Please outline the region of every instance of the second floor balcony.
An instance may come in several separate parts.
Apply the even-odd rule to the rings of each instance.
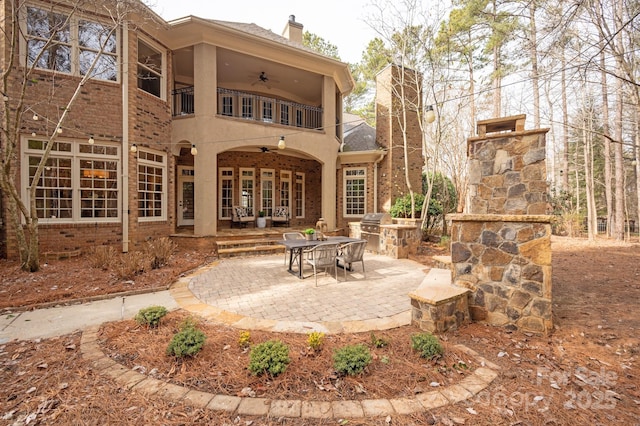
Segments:
[[[217,115],[221,116],[266,123],[309,129],[321,129],[323,125],[323,108],[302,104],[245,92],[221,88],[217,88]],[[173,116],[186,116],[196,113],[194,101],[195,96],[193,86],[173,90]]]

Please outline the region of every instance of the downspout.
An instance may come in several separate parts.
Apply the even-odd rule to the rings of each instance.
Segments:
[[[378,165],[383,159],[386,153],[384,153],[380,155],[380,156],[374,163],[374,212],[372,213],[378,213],[378,207],[377,209],[378,203]]]
[[[122,201],[123,208],[122,223],[122,252],[125,253],[129,251],[129,162],[129,136],[128,99],[129,85],[128,76],[129,52],[128,45],[129,41],[128,32],[128,24],[124,21],[122,30],[123,50],[121,58],[123,58],[122,65],[122,135],[122,161],[123,173],[122,178],[123,182]]]

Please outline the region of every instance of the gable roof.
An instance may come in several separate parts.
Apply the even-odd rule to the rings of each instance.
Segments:
[[[371,151],[378,150],[383,148],[376,143],[376,129],[367,124],[364,120],[358,124],[353,125],[348,128],[345,121],[344,142],[342,148],[342,152]]]

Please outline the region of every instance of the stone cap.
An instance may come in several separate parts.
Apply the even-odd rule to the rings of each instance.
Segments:
[[[477,121],[477,132],[478,136],[483,136],[489,133],[512,131],[524,131],[526,116],[525,114],[510,116]]]
[[[551,215],[518,215],[480,214],[450,214],[446,216],[447,220],[462,222],[510,222],[533,223],[552,223],[555,217]]]

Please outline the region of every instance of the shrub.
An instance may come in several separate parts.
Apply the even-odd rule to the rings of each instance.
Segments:
[[[431,334],[427,333],[421,333],[412,335],[411,339],[412,343],[412,348],[420,352],[420,357],[428,359],[432,359],[441,355],[444,351],[439,341],[436,337]]]
[[[145,325],[148,327],[153,328],[157,327],[160,321],[168,312],[166,308],[162,306],[151,306],[139,310],[134,319],[140,324]]]
[[[150,267],[153,269],[158,269],[167,264],[169,260],[176,250],[176,244],[167,237],[164,237],[149,241],[147,243],[145,252],[150,260]]]
[[[142,273],[150,267],[150,259],[146,254],[139,251],[130,252],[121,254],[118,259],[117,263],[114,267],[117,277],[121,279],[130,279],[137,275]]]
[[[325,334],[321,332],[314,331],[309,334],[307,339],[307,343],[310,348],[315,351],[316,351],[320,350],[324,342]]]
[[[363,344],[356,345],[349,345],[336,350],[333,355],[334,369],[339,373],[353,376],[360,373],[370,364],[372,357],[368,348]]]
[[[104,270],[108,270],[111,266],[115,259],[117,254],[115,248],[111,246],[97,246],[92,248],[88,254],[88,260],[91,267]]]
[[[395,218],[407,218],[411,217],[411,198],[410,194],[407,194],[402,197],[397,198],[394,203],[391,207],[389,211],[390,215]],[[424,195],[419,193],[414,193],[415,209],[415,217],[419,218],[421,214],[422,206],[424,202]]]
[[[289,347],[279,340],[271,340],[257,345],[253,347],[250,353],[250,361],[248,369],[256,376],[266,373],[272,376],[277,376],[285,371],[290,361],[289,354]]]
[[[388,346],[389,342],[386,339],[378,337],[372,332],[371,333],[371,343],[373,347],[378,348],[384,348],[382,347]]]
[[[241,331],[239,336],[238,343],[241,348],[246,348],[250,346],[251,340],[251,336],[249,331]]]
[[[166,350],[167,355],[172,356],[179,357],[194,356],[200,351],[206,339],[206,335],[200,330],[198,330],[192,320],[188,319],[182,324],[180,331],[174,335]]]

